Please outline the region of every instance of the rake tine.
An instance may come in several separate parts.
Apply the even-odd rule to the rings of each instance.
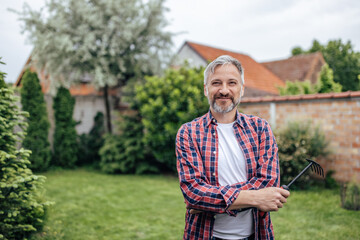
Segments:
[[[320,176],[324,177],[324,173],[323,169],[319,164],[315,164],[318,170]]]
[[[311,170],[316,173],[316,169],[313,163],[311,166]]]

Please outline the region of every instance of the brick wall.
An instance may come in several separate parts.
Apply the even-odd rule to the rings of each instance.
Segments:
[[[245,113],[259,116],[265,119],[269,122],[273,129],[277,129],[292,120],[304,120],[311,119],[314,124],[318,124],[325,133],[328,140],[330,140],[330,148],[332,153],[325,159],[317,159],[326,171],[333,169],[335,173],[334,177],[339,181],[349,181],[353,179],[360,183],[360,91],[358,92],[335,93],[329,94],[318,94],[298,96],[262,98],[244,98],[240,106],[240,110]]]

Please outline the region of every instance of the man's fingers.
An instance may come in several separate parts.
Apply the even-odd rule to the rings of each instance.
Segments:
[[[287,198],[288,197],[290,196],[290,192],[289,191],[282,188],[279,188],[281,195]]]
[[[280,200],[281,203],[286,203],[287,201],[288,200],[284,197],[281,197]]]

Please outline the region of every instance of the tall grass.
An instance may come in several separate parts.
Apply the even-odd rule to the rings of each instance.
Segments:
[[[45,186],[47,190],[46,195],[47,199],[56,202],[49,210],[47,223],[43,232],[36,236],[35,240],[52,239],[90,240],[105,239],[182,239],[184,220],[185,207],[176,177],[160,176],[109,175],[83,170],[50,172],[46,174],[47,180]],[[340,208],[340,198],[338,192],[319,189],[306,191],[293,191],[285,207],[278,212],[272,213],[276,239],[360,239],[360,212],[351,211]]]

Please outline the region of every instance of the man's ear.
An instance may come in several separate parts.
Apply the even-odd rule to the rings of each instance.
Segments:
[[[208,96],[208,94],[205,83],[204,86],[204,94],[207,98]]]
[[[243,97],[244,93],[244,88],[245,88],[243,84],[241,87],[241,90],[240,97]]]

